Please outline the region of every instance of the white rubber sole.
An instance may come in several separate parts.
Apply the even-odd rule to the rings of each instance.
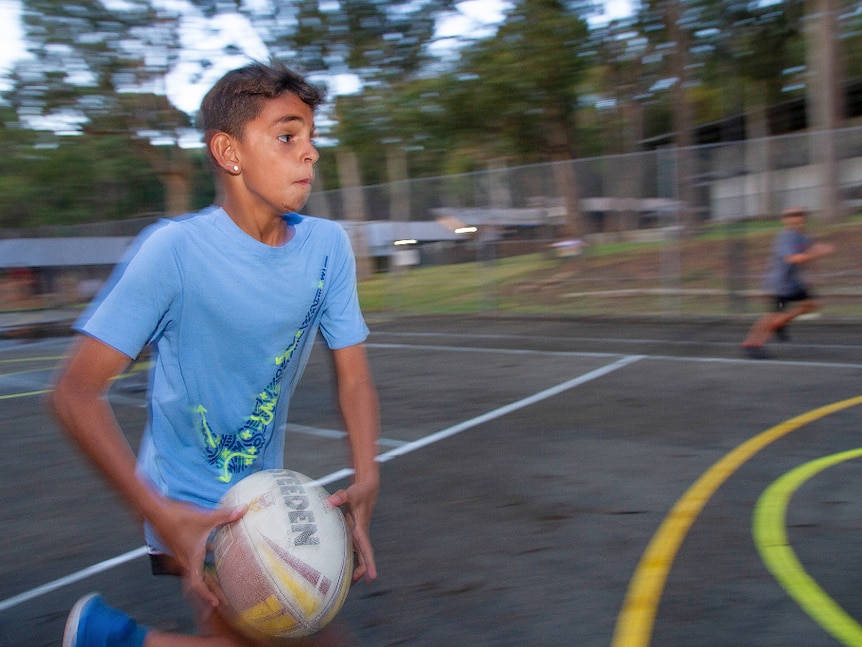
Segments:
[[[63,636],[62,647],[84,647],[78,645],[77,636],[78,626],[84,609],[94,598],[98,597],[99,593],[91,593],[79,599],[72,608],[67,619]]]

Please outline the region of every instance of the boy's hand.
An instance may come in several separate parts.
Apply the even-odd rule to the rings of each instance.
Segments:
[[[329,497],[328,501],[337,507],[346,506],[345,515],[352,537],[354,549],[357,555],[357,562],[353,575],[354,582],[366,577],[370,580],[377,577],[373,548],[369,536],[369,528],[372,514],[376,501],[379,486],[372,484],[355,483],[346,489],[338,490]]]
[[[207,585],[204,578],[204,565],[208,539],[213,529],[219,526],[235,522],[245,514],[247,507],[208,510],[200,507],[172,500],[166,500],[159,513],[159,520],[150,519],[159,535],[165,542],[181,568],[188,589],[214,607],[218,606],[220,600]]]
[[[812,252],[818,257],[827,255],[835,252],[835,247],[832,243],[818,242],[812,246]]]

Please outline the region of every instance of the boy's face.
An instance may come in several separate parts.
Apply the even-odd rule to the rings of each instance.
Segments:
[[[297,211],[304,206],[311,190],[314,168],[319,155],[313,144],[314,126],[314,115],[311,108],[295,95],[285,94],[277,98],[266,100],[261,113],[244,127],[241,141],[234,142],[239,154],[241,170],[241,188],[252,203],[277,215]]]
[[[804,212],[793,212],[784,215],[783,219],[785,227],[789,229],[800,231],[804,229],[806,220]]]

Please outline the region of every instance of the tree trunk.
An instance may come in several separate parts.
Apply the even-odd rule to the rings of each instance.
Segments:
[[[758,91],[754,93],[757,98],[748,110],[746,122],[747,136],[745,144],[747,172],[757,178],[756,186],[758,192],[754,202],[755,206],[754,211],[756,216],[775,216],[780,209],[777,205],[777,201],[774,190],[770,133],[767,118],[767,107],[762,99],[767,93]]]
[[[692,155],[694,119],[687,91],[688,77],[689,39],[687,30],[680,25],[680,0],[665,0],[665,20],[669,39],[674,45],[671,56],[671,74],[676,79],[672,93],[673,100],[672,115],[674,130],[674,144],[677,149],[677,196],[680,203],[679,216],[685,234],[692,233],[697,227],[697,223],[693,182],[694,160]]]
[[[344,198],[344,210],[346,219],[356,224],[350,229],[350,231],[357,267],[357,279],[362,280],[369,279],[372,274],[371,261],[369,257],[366,238],[362,223],[366,222],[366,212],[357,156],[353,151],[340,149],[336,154],[339,178]]]
[[[824,219],[833,221],[839,219],[842,214],[838,157],[836,147],[835,132],[844,113],[839,80],[839,57],[837,51],[838,31],[837,26],[838,0],[808,0],[806,8],[806,53],[809,70],[808,85],[809,130],[813,135],[813,162],[819,169],[820,186],[818,206]]]
[[[147,160],[164,189],[164,209],[165,215],[172,216],[188,213],[192,207],[193,166],[190,156],[178,147],[158,146],[153,146],[147,140],[133,139],[132,143],[143,158]]]
[[[576,238],[587,233],[583,215],[580,204],[580,193],[577,178],[576,162],[573,158],[573,148],[571,144],[566,121],[561,114],[558,119],[550,122],[548,128],[547,140],[549,145],[550,155],[553,162],[553,177],[557,193],[562,198],[565,211],[565,219],[562,234],[564,238]]]
[[[192,186],[190,173],[178,172],[158,172],[157,175],[165,190],[165,215],[172,216],[188,213],[191,209],[192,201]]]

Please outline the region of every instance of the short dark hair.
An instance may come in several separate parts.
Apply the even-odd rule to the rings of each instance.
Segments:
[[[800,206],[791,206],[783,210],[782,215],[781,213],[782,218],[792,217],[807,216],[807,211],[804,207]]]
[[[310,83],[302,76],[279,61],[271,61],[268,65],[258,61],[226,73],[205,95],[198,116],[198,122],[208,140],[214,132],[223,132],[241,139],[244,126],[259,115],[266,100],[276,98],[286,93],[294,94],[314,111],[326,99],[323,90]]]

